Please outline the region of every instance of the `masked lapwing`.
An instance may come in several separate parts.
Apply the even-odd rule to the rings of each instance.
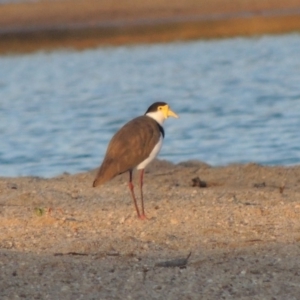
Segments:
[[[99,169],[93,184],[94,187],[101,185],[118,175],[128,171],[129,173],[129,187],[137,214],[138,218],[142,219],[146,218],[144,209],[143,196],[143,183],[144,169],[158,154],[162,146],[164,135],[163,122],[169,117],[179,118],[170,108],[168,104],[163,102],[156,102],[150,106],[144,115],[135,118],[124,125],[112,138],[109,144],[103,161]],[[140,184],[141,206],[141,214],[137,204],[132,181],[132,173],[135,168],[140,171]]]

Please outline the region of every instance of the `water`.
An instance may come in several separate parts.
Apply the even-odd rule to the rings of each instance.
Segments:
[[[269,165],[291,165],[300,163],[300,35],[292,34],[281,36],[268,36],[256,38],[245,38],[140,46],[127,46],[78,51],[69,50],[18,55],[0,56],[0,176],[34,175],[48,177],[66,172],[73,173],[89,170],[98,166],[102,160],[108,142],[114,132],[130,119],[143,113],[152,102],[161,100],[169,103],[174,111],[180,115],[180,119],[168,119],[165,124],[166,138],[159,158],[169,160],[175,163],[186,160],[197,159],[213,165],[253,162]]]

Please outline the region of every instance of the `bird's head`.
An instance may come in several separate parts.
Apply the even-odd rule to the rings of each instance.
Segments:
[[[149,107],[145,114],[146,115],[155,119],[161,126],[165,120],[169,117],[179,118],[178,117],[178,115],[172,111],[167,103],[163,102],[155,102]]]

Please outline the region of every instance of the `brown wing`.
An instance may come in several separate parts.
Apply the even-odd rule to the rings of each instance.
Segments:
[[[149,156],[152,150],[158,142],[160,137],[160,132],[158,123],[150,117],[144,116],[140,116],[125,124],[112,138],[108,146],[105,157],[95,179],[93,186],[96,186],[104,183],[117,175],[125,172],[135,167]]]

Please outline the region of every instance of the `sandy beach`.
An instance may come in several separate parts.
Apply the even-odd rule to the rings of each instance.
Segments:
[[[1,195],[0,200],[0,299],[223,299],[299,299],[300,287],[299,257],[300,253],[300,210],[299,195],[300,167],[267,167],[252,163],[243,165],[237,164],[221,167],[211,167],[204,163],[193,161],[177,164],[156,160],[147,170],[145,180],[145,203],[148,220],[142,221],[137,218],[127,186],[128,174],[121,175],[100,188],[91,188],[95,171],[73,175],[66,174],[50,179],[45,179],[34,177],[0,178]]]
[[[26,52],[44,49],[69,48],[83,49],[103,45],[118,45],[122,44],[164,42],[205,38],[213,38],[283,33],[300,30],[300,5],[298,0],[288,0],[283,2],[278,0],[253,1],[235,0],[231,1],[221,0],[203,1],[187,0],[183,1],[157,0],[152,1],[148,0],[141,1],[135,0],[120,1],[112,0],[67,0],[65,1],[42,1],[0,5],[0,53]]]

